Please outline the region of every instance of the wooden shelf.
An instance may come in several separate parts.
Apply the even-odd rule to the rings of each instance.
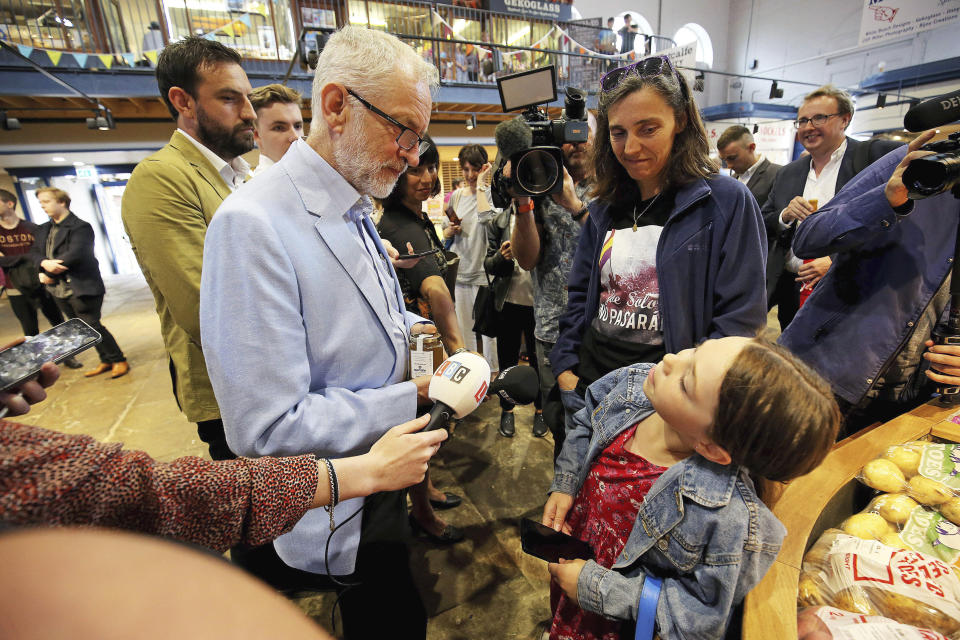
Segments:
[[[808,475],[795,480],[785,488],[771,508],[773,512],[788,530],[778,557],[762,581],[747,595],[744,606],[742,640],[797,639],[796,616],[799,574],[803,556],[810,542],[811,533],[821,513],[833,497],[853,480],[864,464],[882,454],[887,447],[930,435],[955,442],[960,442],[960,426],[946,420],[959,407],[942,407],[932,401],[884,424],[869,427],[838,443],[820,466]]]

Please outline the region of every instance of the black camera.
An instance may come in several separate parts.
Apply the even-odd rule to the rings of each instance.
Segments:
[[[915,200],[925,198],[950,190],[960,199],[960,132],[954,132],[945,140],[924,145],[921,149],[935,152],[935,155],[928,156],[911,161],[903,173],[902,180],[908,191],[908,197]]]
[[[497,129],[497,145],[501,160],[492,178],[492,196],[495,207],[506,208],[514,196],[538,197],[563,192],[563,157],[560,145],[586,142],[588,138],[588,126],[586,116],[586,94],[569,86],[565,91],[564,109],[560,118],[551,120],[542,106],[556,100],[556,70],[554,66],[498,77],[498,88],[504,112],[523,109],[520,119],[501,123]],[[502,175],[506,159],[511,162],[511,177]]]

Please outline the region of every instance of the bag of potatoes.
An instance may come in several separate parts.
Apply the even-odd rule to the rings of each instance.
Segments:
[[[960,632],[960,579],[947,564],[935,557],[911,550],[893,548],[874,540],[866,540],[831,529],[823,535],[804,557],[800,578],[798,599],[800,606],[830,606],[861,615],[886,617],[900,623],[933,631],[948,636]]]
[[[922,629],[897,622],[889,618],[878,616],[859,615],[841,610],[837,608],[824,606],[804,609],[798,612],[798,634],[799,638],[810,637],[830,637],[835,640],[949,640],[946,636],[929,629]],[[812,635],[820,631],[820,636]]]

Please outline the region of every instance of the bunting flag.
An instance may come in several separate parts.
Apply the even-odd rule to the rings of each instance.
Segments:
[[[125,53],[121,56],[128,66],[132,67],[135,65],[136,57],[135,53]]]
[[[18,44],[17,47],[20,54],[25,57],[29,58],[33,51],[33,47],[28,46],[24,45]]]
[[[113,54],[98,54],[97,57],[106,68],[109,69],[111,68],[114,61]]]
[[[77,64],[80,68],[84,68],[89,54],[73,53],[72,54]]]
[[[226,34],[231,37],[234,37],[233,23],[230,23],[219,28],[219,32],[220,31]]]
[[[158,50],[153,50],[151,51],[145,51],[144,54],[150,61],[155,67],[158,60]]]
[[[252,26],[251,25],[251,18],[249,14],[245,14],[237,21],[248,27]]]
[[[47,54],[54,66],[58,66],[60,60],[63,54],[62,51],[49,50],[45,50]]]

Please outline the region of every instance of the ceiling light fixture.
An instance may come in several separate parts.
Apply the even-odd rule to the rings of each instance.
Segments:
[[[22,129],[22,126],[19,120],[20,119],[8,117],[6,111],[0,111],[0,127],[4,130],[17,130]]]
[[[885,93],[878,93],[876,101],[876,107],[879,109],[883,109],[885,106],[887,97]]]
[[[778,88],[778,82],[773,80],[769,95],[769,99],[778,99],[783,97],[784,93],[783,89]]]
[[[64,157],[60,156],[55,156],[50,159],[54,162],[65,162],[66,160]]]
[[[476,114],[470,114],[466,120],[466,130],[472,130],[476,128],[477,124]]]

